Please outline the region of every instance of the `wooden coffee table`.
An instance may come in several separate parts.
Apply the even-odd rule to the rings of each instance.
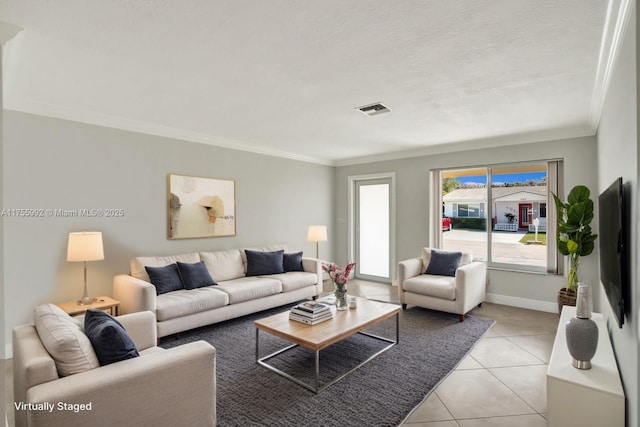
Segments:
[[[314,392],[318,393],[389,349],[399,342],[399,317],[400,307],[396,305],[362,299],[358,299],[357,308],[344,311],[336,311],[334,306],[333,318],[327,321],[312,326],[290,320],[288,311],[255,321],[256,333],[256,359],[257,363],[302,386]],[[323,385],[319,385],[320,363],[320,351],[331,345],[351,336],[358,333],[390,343],[388,345],[345,373]],[[310,385],[265,362],[265,361],[297,346],[301,346],[315,352],[315,385]],[[286,339],[294,344],[263,357],[259,356],[259,334],[261,330],[270,334]],[[363,330],[394,316],[396,320],[396,335],[395,340],[363,332]]]

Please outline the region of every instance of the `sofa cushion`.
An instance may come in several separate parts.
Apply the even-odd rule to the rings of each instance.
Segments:
[[[284,273],[283,260],[284,250],[268,252],[248,250],[245,250],[247,261],[247,276],[257,276],[275,274]]]
[[[200,252],[199,256],[205,264],[212,278],[217,282],[219,282],[244,277],[245,273],[245,269],[241,255],[241,251],[237,249],[229,250],[213,252]]]
[[[302,260],[303,256],[303,252],[298,252],[294,253],[283,253],[283,266],[285,272],[300,271],[304,271],[303,269]]]
[[[164,321],[224,306],[229,304],[229,298],[228,294],[222,291],[217,287],[205,287],[189,290],[184,289],[160,295],[156,298],[156,316],[158,321]]]
[[[461,252],[454,252],[435,250],[435,249],[431,251],[431,256],[430,261],[425,271],[425,274],[433,275],[454,276],[459,264],[462,254]]]
[[[455,278],[449,276],[427,275],[422,275],[418,276],[415,276],[404,281],[402,286],[405,291],[418,294],[452,301],[456,299],[455,286]]]
[[[188,253],[170,256],[148,257],[136,257],[131,260],[130,265],[131,274],[132,276],[150,283],[150,279],[144,267],[146,266],[155,267],[159,267],[169,265],[178,261],[188,263],[194,263],[200,261],[199,253],[194,252],[192,253]]]
[[[282,283],[282,292],[288,292],[306,287],[315,285],[318,281],[317,277],[315,273],[298,271],[284,273],[265,276],[260,276],[265,278],[276,279]]]
[[[58,372],[60,376],[66,376],[86,371],[100,366],[99,361],[89,339],[84,333],[78,323],[60,308],[53,304],[44,304],[34,308],[34,323],[39,337],[43,345],[54,361]]]
[[[182,289],[183,285],[181,279],[177,264],[173,263],[162,267],[155,267],[145,266],[145,269],[150,278],[150,282],[155,286],[157,295],[177,290]]]
[[[205,265],[203,261],[196,263],[183,263],[178,260],[177,264],[181,279],[185,289],[193,289],[208,286],[216,285]]]
[[[107,313],[100,310],[90,309],[85,314],[85,332],[89,338],[98,358],[101,366],[140,356],[132,340],[127,333],[124,327],[114,318]]]
[[[458,267],[468,264],[473,261],[473,256],[471,251],[461,251],[462,253]],[[422,253],[422,259],[424,270],[429,265],[431,257],[431,253],[432,249],[430,248],[423,248]]]
[[[229,295],[229,304],[236,304],[245,301],[252,300],[280,293],[282,292],[282,283],[278,280],[266,277],[246,277],[230,281],[220,282],[217,288],[223,291]]]

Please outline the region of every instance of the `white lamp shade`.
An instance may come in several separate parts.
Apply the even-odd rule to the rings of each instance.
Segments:
[[[307,241],[312,242],[327,241],[327,227],[323,225],[312,225],[308,227]]]
[[[104,255],[102,237],[102,232],[73,232],[69,233],[67,253],[67,261],[74,262],[89,261],[104,260]]]

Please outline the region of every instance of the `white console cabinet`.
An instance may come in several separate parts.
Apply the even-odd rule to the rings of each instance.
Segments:
[[[580,370],[572,366],[572,358],[566,346],[565,323],[576,314],[576,307],[564,306],[562,312],[547,372],[547,393],[548,427],[564,427],[569,426],[592,427],[625,427],[625,398],[619,373],[603,315],[594,312],[592,318],[597,324],[599,332],[597,352],[591,362],[592,368],[588,370]]]

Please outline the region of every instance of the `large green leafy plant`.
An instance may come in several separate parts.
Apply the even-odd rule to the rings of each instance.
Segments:
[[[580,257],[591,254],[595,246],[597,235],[592,233],[590,225],[594,215],[594,202],[589,198],[590,192],[586,186],[578,185],[571,190],[566,203],[562,202],[557,195],[552,193],[557,210],[557,242],[559,253],[568,256],[570,265],[567,286],[567,290],[573,291],[577,290],[578,276],[578,268],[580,261]]]

